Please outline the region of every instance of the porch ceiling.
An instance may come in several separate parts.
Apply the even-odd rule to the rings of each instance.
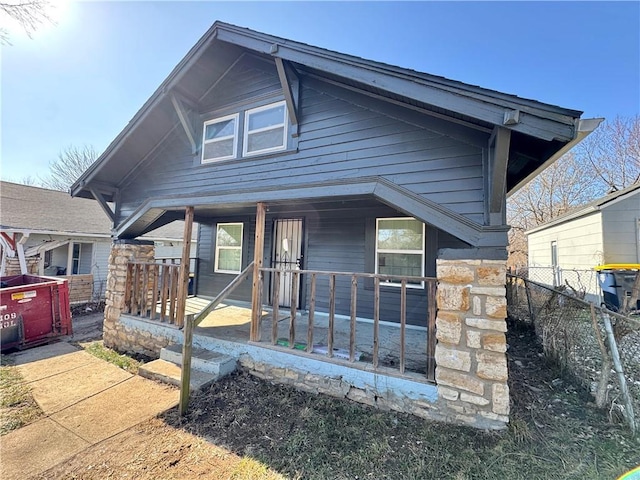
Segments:
[[[328,211],[347,208],[358,209],[372,208],[381,205],[380,201],[372,197],[351,197],[340,200],[332,199],[319,199],[311,201],[296,200],[288,201],[272,201],[268,203],[267,210],[269,214],[277,214],[283,212],[289,214]],[[194,207],[194,222],[199,223],[206,223],[219,218],[228,217],[248,217],[256,215],[256,203],[236,203],[232,204],[222,204],[200,205]],[[165,208],[153,208],[147,211],[155,219],[153,223],[149,223],[143,219],[132,224],[127,230],[122,233],[121,238],[134,238],[174,221],[184,219],[184,207],[169,206]]]
[[[280,201],[270,202],[267,207],[267,214],[273,214],[286,213],[291,214],[315,211],[330,211],[347,208],[354,209],[364,209],[373,208],[380,205],[379,201],[372,197],[352,197],[341,200],[331,199],[319,199],[311,201],[294,201],[282,202]],[[229,206],[226,208],[221,208],[217,206],[206,207],[201,207],[196,210],[196,216],[201,220],[218,218],[222,216],[238,216],[255,215],[257,205],[253,204],[249,206]]]

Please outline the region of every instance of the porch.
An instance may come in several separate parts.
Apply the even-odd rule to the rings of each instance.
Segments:
[[[117,240],[112,251],[104,333],[105,342],[121,350],[157,356],[162,348],[172,344],[182,345],[181,413],[188,406],[192,348],[202,348],[233,357],[251,373],[275,382],[292,384],[299,388],[429,418],[489,428],[503,428],[508,420],[509,402],[506,366],[504,260],[483,258],[484,250],[442,249],[434,261],[437,278],[402,274],[306,269],[294,263],[265,267],[265,206],[259,203],[255,223],[255,241],[251,246],[253,261],[230,282],[200,289],[198,293],[211,291],[219,294],[214,298],[188,295],[189,272],[186,248],[179,264],[162,264],[155,262],[153,244],[135,240]],[[185,238],[189,238],[194,208],[186,208]],[[236,289],[244,303],[232,303]],[[369,270],[366,262],[353,265]],[[436,310],[438,327],[436,344]],[[352,238],[343,233],[340,238]]]
[[[290,313],[280,314],[276,323],[276,343],[268,342],[249,342],[251,310],[248,305],[229,302],[220,305],[212,312],[208,314],[194,331],[194,334],[245,344],[253,343],[291,353],[305,352],[318,356],[351,363],[356,362],[362,369],[366,365],[372,365],[373,355],[374,323],[367,319],[357,319],[354,351],[354,362],[350,362],[350,338],[351,331],[350,318],[338,317],[334,319],[333,342],[333,356],[328,358],[329,322],[328,314],[316,313],[316,320],[313,326],[313,346],[310,352],[307,347],[309,320],[309,311],[298,312],[294,323],[295,337],[294,349],[289,349]],[[405,334],[405,371],[425,376],[427,361],[427,330],[423,327],[409,326]],[[398,369],[399,373],[401,343],[400,326],[389,322],[379,324],[378,334],[379,340],[378,365],[389,370]],[[273,308],[263,309],[261,321],[261,338],[270,338],[273,333]],[[187,311],[196,311],[207,300],[199,297],[189,297],[187,301]]]
[[[295,280],[287,283],[291,289],[288,299],[298,299],[299,277],[306,277],[310,286],[309,309],[298,310],[295,300],[286,308],[264,305],[260,297],[257,316],[247,302],[226,301],[229,294],[253,275],[253,263],[239,275],[217,297],[189,296],[184,301],[184,315],[178,315],[177,287],[180,265],[170,265],[151,262],[130,262],[127,268],[124,313],[160,325],[166,325],[183,330],[193,330],[191,334],[243,345],[253,345],[297,356],[306,356],[354,368],[376,371],[387,375],[419,377],[421,381],[434,382],[435,375],[435,279],[427,277],[398,277],[376,274],[293,270],[259,269],[261,286],[265,277],[272,276],[276,299],[282,276],[289,276]],[[408,281],[423,283],[426,308],[423,313],[426,326],[407,325],[406,302]],[[380,317],[380,284],[397,281],[401,305],[395,322]],[[373,319],[358,317],[357,285],[366,280],[372,280],[374,291]],[[345,296],[349,297],[351,316],[335,314],[336,298]],[[315,308],[321,300],[329,307],[327,312]],[[328,294],[328,299],[317,293],[322,290]]]

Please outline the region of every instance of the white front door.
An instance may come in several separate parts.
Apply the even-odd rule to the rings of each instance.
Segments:
[[[274,226],[274,235],[272,259],[272,264],[274,268],[278,268],[282,270],[296,270],[301,268],[303,235],[302,223],[302,219],[276,219]],[[286,307],[291,306],[292,278],[292,273],[281,273],[280,278],[278,305]],[[297,292],[299,298],[300,292],[300,276],[298,276]]]

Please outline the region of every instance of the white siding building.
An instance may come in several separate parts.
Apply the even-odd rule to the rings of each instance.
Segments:
[[[53,276],[63,276],[70,281],[71,303],[83,303],[103,296],[106,288],[107,267],[111,248],[111,222],[97,202],[80,198],[74,198],[65,192],[1,181],[0,186],[0,232],[5,243],[0,242],[0,255],[2,259],[2,275],[20,274],[21,269],[17,257],[11,255],[9,242],[19,243],[25,254],[28,272],[33,274]],[[180,258],[182,253],[182,237],[185,223],[175,221],[140,237],[146,240],[154,241],[156,258]],[[191,247],[192,257],[196,256],[197,242],[197,228],[194,227]]]
[[[529,278],[543,283],[560,285],[567,282],[574,287],[584,287],[589,295],[599,295],[597,283],[593,267],[602,264],[625,263],[640,263],[640,183],[632,186],[605,196],[575,211],[526,232],[528,240],[528,256]],[[571,270],[590,271],[583,273],[568,272]]]

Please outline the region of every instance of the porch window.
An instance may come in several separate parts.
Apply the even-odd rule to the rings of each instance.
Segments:
[[[46,250],[44,253],[44,266],[45,268],[50,266],[51,264],[52,266],[52,251],[50,250]]]
[[[211,120],[204,123],[202,164],[209,162],[235,158],[237,153],[237,141],[238,123],[239,113]]]
[[[279,102],[246,111],[243,147],[243,155],[249,155],[261,153],[265,153],[282,150],[286,149],[287,127],[287,123],[286,106],[285,102]]]
[[[218,223],[217,227],[215,253],[215,264],[214,271],[220,273],[240,273],[242,269],[242,249],[243,223]]]
[[[413,218],[378,218],[376,222],[376,273],[392,275],[413,276],[424,276],[425,229],[423,223]],[[407,286],[415,288],[423,287],[423,282],[412,282],[408,281]],[[400,285],[400,280],[390,280],[385,284],[394,285]]]
[[[80,262],[81,250],[81,244],[75,243],[73,244],[72,253],[72,269],[71,274],[75,275],[79,273]]]

